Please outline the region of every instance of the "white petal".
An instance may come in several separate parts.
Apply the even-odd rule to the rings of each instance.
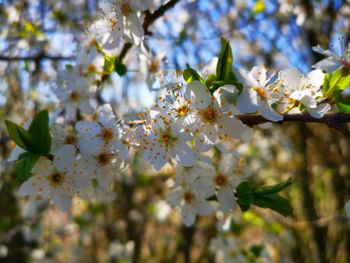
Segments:
[[[20,196],[33,196],[37,194],[38,190],[38,188],[36,184],[38,176],[32,176],[20,186],[19,193]],[[41,179],[44,180],[44,178]]]
[[[227,187],[222,187],[218,190],[217,197],[220,204],[220,209],[222,209],[224,211],[229,211],[234,208],[236,202],[235,199],[234,195],[233,190],[226,186]]]
[[[233,117],[229,117],[229,116],[225,114],[220,117],[217,122],[219,130],[218,130],[220,135],[225,135],[225,134],[233,138],[240,139],[241,139],[244,132],[249,128],[246,126],[239,120]]]
[[[256,112],[258,108],[257,105],[257,93],[249,87],[244,87],[243,91],[242,92],[238,97],[236,107],[243,113],[249,113]]]
[[[266,82],[266,77],[267,69],[265,67],[259,66],[254,66],[249,73],[249,74],[250,79],[253,79],[253,83],[255,81],[259,84],[256,86],[264,86]]]
[[[189,227],[190,226],[194,224],[196,218],[196,214],[195,209],[191,206],[193,205],[185,204],[184,205],[182,208],[182,218],[185,225]]]
[[[211,149],[215,143],[217,138],[217,131],[214,125],[206,125],[198,132],[200,133],[196,134],[196,149],[202,152],[205,152]]]
[[[313,86],[317,87],[318,89],[323,83],[324,78],[325,74],[320,70],[313,70],[307,75],[308,83],[309,83]]]
[[[198,179],[194,181],[192,185],[195,192],[199,194],[204,198],[207,198],[215,194],[215,186],[213,182],[213,181],[208,178],[204,177],[201,175],[199,176],[202,176]]]
[[[209,91],[208,88],[199,81],[192,81],[192,82],[188,84],[187,89],[188,97],[190,97],[192,102],[193,100],[197,106],[199,109],[203,109],[208,107],[212,101],[212,96]]]
[[[329,72],[331,73],[335,71],[340,67],[343,65],[340,62],[340,60],[332,57],[328,57],[328,58],[322,60],[313,65],[312,67],[315,68],[321,69],[327,72]]]
[[[206,216],[212,213],[213,211],[213,209],[209,202],[208,202],[204,199],[196,199],[194,202],[193,206],[196,210],[196,211],[199,215]]]
[[[76,149],[74,145],[64,145],[58,150],[56,155],[54,158],[54,164],[58,171],[64,172],[69,170],[70,168],[71,170],[72,165],[76,158]]]
[[[311,116],[318,119],[323,117],[331,108],[330,104],[326,103],[324,103],[319,105],[315,108],[308,108],[308,112],[309,112]]]
[[[194,165],[196,161],[196,159],[195,155],[190,147],[184,142],[179,141],[175,143],[175,149],[174,147],[175,152],[175,156],[173,156],[174,159],[180,164],[181,164],[186,167],[189,167]]]
[[[170,205],[175,207],[180,205],[182,199],[182,195],[183,191],[181,189],[178,189],[174,190],[169,193],[168,192],[167,200]]]
[[[54,166],[52,162],[48,159],[44,157],[40,157],[34,166],[32,170],[32,173],[38,175],[43,176],[47,176],[51,174],[54,169]]]
[[[293,91],[296,90],[298,90],[300,87],[300,82],[303,77],[303,76],[297,69],[291,68],[292,69],[287,69],[279,72],[279,80],[282,80],[284,85],[286,86]]]
[[[267,101],[262,101],[260,105],[260,111],[262,116],[266,119],[273,121],[281,121],[283,120],[283,116],[274,111],[270,105],[269,105]]]
[[[71,207],[72,203],[72,201],[68,193],[65,192],[61,189],[51,188],[51,192],[52,202],[60,207],[61,210],[65,211],[69,211]]]

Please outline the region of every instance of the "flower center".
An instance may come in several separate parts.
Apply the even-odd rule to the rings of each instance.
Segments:
[[[132,9],[127,1],[123,1],[120,5],[120,10],[123,15],[124,16],[128,16],[132,13]]]
[[[108,152],[103,152],[99,153],[96,157],[97,162],[100,166],[104,166],[110,163],[112,159],[112,154]]]
[[[104,128],[106,127],[102,128],[100,133],[99,135],[104,141],[108,142],[112,140],[113,140],[114,136],[114,135],[113,131],[109,128]]]
[[[218,173],[213,179],[214,182],[216,186],[221,187],[227,185],[228,181],[227,175],[220,173]]]
[[[157,61],[153,61],[153,59],[149,65],[149,70],[151,73],[155,73],[158,72],[159,64]]]
[[[77,137],[74,135],[67,135],[64,139],[63,143],[66,144],[76,144],[77,142]]]
[[[170,129],[169,128],[166,130],[161,132],[160,137],[160,142],[164,144],[165,146],[169,146],[173,144],[173,142],[177,140],[177,137],[173,136],[171,133]]]
[[[63,184],[65,180],[65,174],[56,172],[56,173],[51,174],[48,178],[50,182],[51,185],[54,186],[59,186]]]
[[[79,93],[76,91],[72,91],[69,95],[69,97],[70,101],[75,102],[77,102],[79,98]]]
[[[213,124],[217,121],[219,114],[212,106],[209,106],[209,107],[201,111],[200,112],[201,117],[204,122],[209,124]]]
[[[190,111],[190,107],[189,107],[186,105],[181,105],[177,110],[178,117],[179,116],[183,116],[187,115]]]
[[[191,192],[187,191],[189,192],[184,192],[183,195],[183,199],[186,203],[190,203],[194,200],[194,196]]]
[[[256,90],[257,94],[259,95],[262,100],[267,100],[268,98],[268,96],[265,90],[261,87],[257,87]]]

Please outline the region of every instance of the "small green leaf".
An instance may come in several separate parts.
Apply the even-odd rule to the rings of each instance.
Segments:
[[[121,60],[117,59],[116,59],[114,63],[114,71],[118,73],[119,76],[123,76],[127,73],[127,69],[126,65],[119,61]]]
[[[260,187],[260,188],[254,190],[254,193],[260,195],[267,195],[277,193],[284,190],[285,189],[290,186],[293,182],[291,178],[290,178],[284,182],[277,184],[269,186]]]
[[[114,72],[115,67],[115,63],[116,57],[105,55],[104,58],[104,63],[103,70],[105,74],[109,75]]]
[[[212,86],[216,80],[216,75],[214,74],[210,74],[207,78],[205,82],[205,83],[208,88]]]
[[[104,69],[104,74],[109,75],[115,72],[120,76],[124,76],[127,72],[127,68],[126,65],[121,62],[117,56],[109,56],[105,54],[104,57],[104,64],[103,71]]]
[[[48,114],[47,110],[43,110],[34,116],[33,120],[28,130],[28,131],[16,124],[8,120],[5,121],[10,137],[14,140],[16,144],[25,150],[29,152],[37,153],[42,155],[46,155],[50,152],[51,144],[51,139],[49,127],[49,121]]]
[[[19,146],[25,150],[29,151],[28,150],[33,147],[32,142],[31,142],[29,133],[25,129],[18,125],[8,120],[5,120],[5,123],[10,136],[13,141]]]
[[[48,112],[47,110],[43,110],[36,114],[28,130],[32,143],[33,141],[34,147],[30,150],[34,152],[40,153],[43,155],[49,154],[51,147],[51,138],[49,126],[49,119]]]
[[[248,210],[250,206],[253,202],[253,189],[249,182],[245,181],[241,183],[236,187],[236,193],[238,201],[238,203],[243,211],[244,211]]]
[[[233,58],[231,46],[227,40],[223,38],[221,38],[221,51],[219,55],[216,71],[217,80],[227,80],[231,78],[232,74],[232,68]]]
[[[291,205],[289,200],[277,194],[270,194],[268,195],[254,195],[254,204],[262,208],[269,208],[275,211],[284,216],[288,216],[291,213],[292,209]]]
[[[183,73],[183,77],[187,83],[191,83],[192,81],[197,80],[203,82],[203,80],[199,74],[200,73],[198,73],[188,65],[187,64],[187,68]]]
[[[337,101],[336,105],[339,111],[342,112],[346,113],[350,113],[350,103],[348,102],[343,102],[342,100],[338,100],[340,101]]]
[[[14,172],[17,176],[18,179],[22,182],[27,180],[30,176],[31,171],[33,167],[39,158],[41,154],[27,152],[20,155],[18,160],[14,162]]]

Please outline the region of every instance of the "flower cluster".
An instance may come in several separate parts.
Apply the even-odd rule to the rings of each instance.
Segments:
[[[287,69],[271,75],[265,66],[255,66],[249,71],[241,69],[233,71],[230,64],[224,71],[230,74],[217,72],[217,76],[204,80],[194,69],[187,69],[184,79],[171,80],[171,84],[166,84],[163,79],[158,82],[164,85],[153,106],[144,112],[137,114],[137,119],[126,116],[124,120],[118,119],[111,104],[101,104],[99,85],[107,73],[107,62],[113,58],[113,67],[117,61],[111,54],[125,41],[140,47],[140,62],[146,70],[141,70],[150,88],[158,79],[164,53],[154,57],[144,44],[143,11],[154,7],[146,1],[101,1],[101,14],[95,22],[89,26],[86,33],[79,42],[76,65],[67,67],[64,71],[59,73],[52,88],[60,103],[59,109],[50,122],[52,142],[50,154],[42,156],[37,160],[31,172],[30,178],[21,185],[20,194],[36,200],[48,199],[65,210],[70,209],[73,197],[77,196],[90,198],[98,193],[103,195],[110,192],[114,182],[127,166],[131,153],[138,156],[157,171],[170,164],[175,170],[171,191],[168,196],[168,203],[180,209],[184,223],[188,226],[193,224],[197,215],[208,215],[218,210],[225,212],[232,210],[236,205],[235,189],[245,176],[244,171],[244,160],[235,152],[227,153],[214,161],[214,152],[218,145],[226,142],[247,143],[253,130],[240,120],[240,114],[260,114],[267,120],[274,122],[282,122],[285,114],[306,113],[315,118],[322,118],[328,111],[336,111],[340,109],[337,101],[339,94],[346,87],[339,88],[339,82],[349,68],[348,51],[339,56],[330,51],[316,47],[314,50],[329,57],[314,65],[316,69],[305,75],[295,69]],[[222,53],[217,63],[217,69],[225,58]],[[339,73],[340,77],[334,81],[329,80]]]

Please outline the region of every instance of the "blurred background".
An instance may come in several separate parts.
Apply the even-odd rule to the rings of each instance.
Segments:
[[[115,195],[90,201],[77,200],[71,214],[64,213],[44,202],[30,202],[18,197],[19,183],[6,160],[14,146],[7,133],[3,120],[10,119],[18,123],[25,123],[37,109],[46,108],[54,109],[57,101],[50,88],[50,82],[57,71],[67,64],[74,64],[77,38],[97,15],[99,0],[0,0],[0,232],[0,262],[218,262],[350,262],[350,222],[345,216],[344,205],[350,198],[350,139],[325,125],[296,123],[267,125],[254,129],[252,144],[243,145],[244,159],[256,184],[275,184],[292,176],[294,183],[285,193],[293,205],[293,214],[286,219],[272,211],[254,208],[244,214],[238,208],[230,215],[217,214],[197,219],[196,224],[189,228],[183,226],[179,217],[165,202],[166,186],[174,171],[169,168],[157,173],[136,159],[115,186]],[[293,66],[306,74],[311,69],[311,65],[322,58],[310,48],[316,46],[340,48],[339,40],[343,35],[345,43],[350,37],[350,2],[338,0],[251,0],[228,1],[224,0],[203,0],[195,1],[181,0],[150,27],[147,43],[154,54],[166,53],[163,69],[178,72],[186,68],[186,64],[201,70],[219,53],[221,36],[230,41],[233,51],[235,67],[250,68],[255,65],[265,65],[273,72]],[[133,47],[123,59],[129,70],[126,76],[111,75],[101,94],[104,100],[115,104],[122,113],[152,105],[158,90],[150,90],[140,77],[137,56]],[[158,6],[167,1],[156,1]],[[243,253],[243,258],[235,257]]]

